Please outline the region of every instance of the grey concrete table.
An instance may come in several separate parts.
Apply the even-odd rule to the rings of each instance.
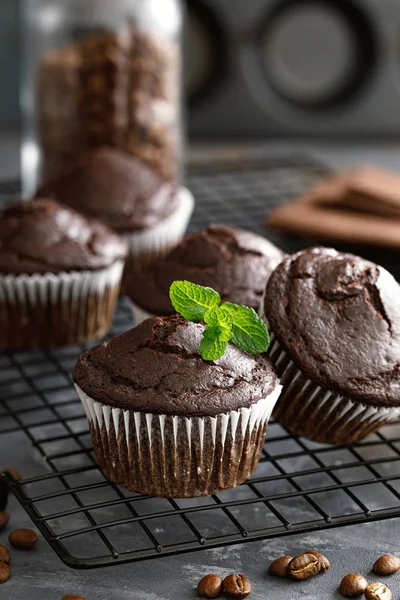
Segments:
[[[195,587],[199,579],[207,573],[214,572],[224,576],[231,572],[243,572],[252,580],[254,591],[250,597],[256,600],[279,600],[297,598],[308,600],[341,598],[336,589],[342,577],[349,572],[360,572],[369,576],[371,581],[376,580],[369,572],[375,559],[383,553],[400,553],[400,521],[394,520],[260,542],[244,544],[213,550],[90,571],[76,571],[64,566],[44,540],[40,540],[34,551],[27,553],[13,552],[12,578],[0,587],[0,598],[6,600],[58,600],[67,594],[81,595],[89,600],[180,600],[196,598]],[[273,145],[281,150],[308,150],[332,166],[337,167],[364,162],[375,162],[400,170],[400,144],[378,146],[298,143]],[[331,559],[332,569],[325,574],[300,584],[273,579],[267,575],[266,568],[273,558],[286,554],[294,555],[311,547],[323,552]],[[20,471],[27,477],[42,473],[43,463],[39,453],[31,447],[23,432],[0,436],[0,466],[11,466]],[[0,177],[16,175],[18,171],[17,165],[18,149],[15,136],[10,135],[0,146]],[[31,523],[22,509],[12,497],[9,504],[12,522],[9,526],[29,527]],[[400,576],[393,576],[389,584],[396,598],[400,598]],[[229,153],[240,153],[243,149],[230,147]],[[260,153],[272,148],[271,144],[259,148]],[[4,531],[0,536],[0,543],[4,543],[7,535]],[[201,149],[193,154],[202,155]],[[295,503],[290,510],[296,511]]]

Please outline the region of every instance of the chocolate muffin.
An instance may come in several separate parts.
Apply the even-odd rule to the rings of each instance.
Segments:
[[[22,348],[45,347],[84,342],[101,337],[109,330],[119,289],[127,249],[124,241],[104,225],[94,220],[89,220],[68,208],[48,199],[38,199],[33,202],[23,202],[12,205],[0,215],[0,348]]]
[[[127,261],[127,273],[132,266],[155,258],[176,245],[185,233],[194,205],[193,198],[187,190],[178,190],[173,184],[165,182],[145,164],[117,149],[104,147],[87,154],[68,170],[57,178],[44,184],[38,195],[53,198],[88,216],[98,219],[124,236],[129,246],[129,253]]]
[[[236,486],[248,478],[257,465],[264,442],[268,420],[281,389],[267,355],[250,356],[229,343],[225,356],[210,363],[202,359],[199,350],[204,325],[187,321],[177,315],[169,317],[156,317],[146,320],[139,326],[85,352],[79,359],[73,371],[73,379],[88,416],[96,457],[105,475],[114,482],[138,493],[170,497],[191,497],[208,495]]]
[[[341,253],[329,248],[310,248],[285,258],[272,275],[267,286],[264,303],[264,316],[271,330],[270,358],[275,365],[284,389],[273,416],[289,431],[318,442],[338,444],[348,444],[362,439],[400,415],[400,287],[394,278],[383,268],[354,255]]]
[[[134,271],[126,287],[126,291],[133,303],[133,309],[136,324],[153,315],[169,315],[175,312],[169,299],[169,289],[174,280],[187,280],[197,284],[214,288],[221,296],[222,300],[249,306],[258,311],[264,292],[266,283],[271,273],[283,258],[283,253],[266,239],[251,232],[237,228],[223,225],[213,225],[189,235],[161,260]]]

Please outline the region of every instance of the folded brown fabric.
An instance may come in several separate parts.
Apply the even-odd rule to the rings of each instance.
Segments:
[[[273,228],[293,233],[349,242],[370,244],[400,249],[400,175],[372,166],[365,166],[331,176],[319,182],[302,196],[274,210],[267,219],[267,225]]]

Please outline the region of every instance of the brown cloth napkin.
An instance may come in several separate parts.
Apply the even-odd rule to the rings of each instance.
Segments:
[[[372,166],[362,166],[349,171],[345,171],[329,177],[319,182],[302,196],[272,211],[267,218],[267,225],[272,228],[297,234],[302,234],[353,243],[362,243],[400,249],[400,175]]]

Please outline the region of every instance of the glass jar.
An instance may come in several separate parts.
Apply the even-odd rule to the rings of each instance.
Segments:
[[[180,44],[182,24],[182,11],[180,0],[24,0],[21,100],[23,118],[22,163],[23,192],[26,197],[31,195],[42,181],[52,178],[69,166],[81,155],[99,146],[117,147],[145,162],[164,179],[175,181],[179,179],[181,168],[182,115],[181,110],[181,59]]]

